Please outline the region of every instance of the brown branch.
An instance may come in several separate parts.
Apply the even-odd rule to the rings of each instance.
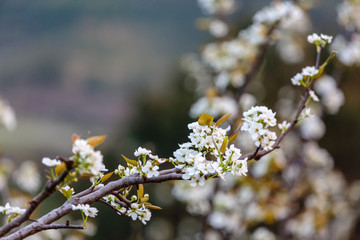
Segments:
[[[86,228],[82,225],[71,225],[67,223],[65,224],[52,224],[44,225],[40,226],[40,231],[54,229],[84,229]]]
[[[57,178],[53,181],[49,180],[45,185],[45,187],[42,192],[41,192],[36,196],[29,202],[29,206],[26,210],[24,214],[21,215],[16,218],[11,222],[5,225],[0,228],[0,237],[4,236],[7,233],[13,229],[19,226],[30,218],[31,215],[42,202],[51,195],[55,192],[56,188],[60,183],[64,181],[65,178],[68,174],[72,167],[73,162],[71,160],[67,160],[66,165],[67,169],[62,172],[58,178]]]
[[[131,201],[130,201],[123,196],[118,192],[113,191],[111,194],[112,194],[120,200],[120,202],[122,202],[126,204],[128,206],[126,207],[131,207]]]
[[[6,237],[3,238],[3,240],[19,240],[36,233],[41,231],[41,226],[50,224],[73,211],[72,209],[72,205],[83,204],[90,204],[98,200],[112,192],[118,189],[134,185],[149,183],[159,183],[172,180],[182,180],[182,173],[172,173],[164,175],[160,175],[156,177],[149,178],[145,178],[137,176],[131,176],[120,179],[116,181],[109,182],[107,185],[102,187],[95,191],[89,193],[80,197],[73,196],[70,202],[66,202],[61,206],[51,211],[36,221],[15,232]]]

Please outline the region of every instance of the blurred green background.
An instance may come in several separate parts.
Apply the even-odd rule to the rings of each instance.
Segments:
[[[87,0],[49,0],[0,0],[0,96],[6,99],[16,111],[19,126],[14,133],[0,130],[0,145],[4,154],[18,163],[30,159],[40,163],[42,157],[69,156],[71,149],[71,134],[75,132],[85,137],[89,130],[92,135],[107,134],[108,138],[100,148],[105,156],[105,163],[110,170],[122,162],[120,153],[130,156],[138,146],[148,147],[161,156],[171,156],[178,143],[184,142],[187,136],[188,110],[195,97],[184,85],[185,73],[180,71],[179,60],[185,53],[198,52],[202,44],[211,41],[209,34],[196,29],[195,24],[196,19],[203,16],[195,0],[176,1],[172,0],[109,0],[105,1]],[[153,218],[147,228],[129,218],[121,217],[101,205],[97,206],[101,211],[96,220],[99,224],[98,233],[90,239],[113,239],[118,236],[124,239],[141,239],[145,232],[145,239],[173,239],[184,226],[196,227],[198,223],[187,216],[182,205],[171,197],[171,187],[167,183],[145,188],[153,193],[153,203],[162,206],[164,210],[153,212]],[[325,117],[327,132],[325,138],[320,142],[321,146],[327,148],[334,157],[336,166],[342,170],[349,181],[357,179],[360,168],[358,161],[360,137],[360,100],[357,68],[346,71],[340,86],[346,95],[346,102],[338,115]],[[272,48],[267,57],[277,63],[264,68],[263,76],[269,76],[267,81],[278,83],[268,87],[274,91],[282,84],[288,84],[291,76],[313,59],[310,48],[305,63],[289,67],[283,64]],[[311,11],[315,31],[336,35],[340,30],[336,23],[335,0],[318,2],[322,6]],[[240,8],[231,17],[239,28],[247,25],[253,12],[271,1],[244,1],[238,1]],[[45,209],[60,203],[64,200],[60,197],[54,202],[47,201]],[[270,102],[274,100],[269,92],[266,99]],[[189,230],[189,237],[194,234]]]

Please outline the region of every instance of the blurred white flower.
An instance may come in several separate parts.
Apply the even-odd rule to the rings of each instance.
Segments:
[[[37,166],[33,161],[28,160],[28,161],[23,162],[20,166],[14,173],[13,178],[17,185],[23,190],[27,192],[34,193],[37,191],[40,186],[41,183],[40,176]]]
[[[47,158],[49,157],[45,157],[42,159],[42,163],[47,166],[49,167],[53,167],[61,164],[61,161],[59,160],[53,159]]]
[[[0,98],[0,121],[5,127],[8,131],[11,131],[15,130],[17,124],[14,110],[9,106],[10,105]]]
[[[217,20],[212,20],[209,25],[209,32],[215,37],[219,38],[223,37],[227,35],[229,30],[228,26],[225,22],[215,19]]]

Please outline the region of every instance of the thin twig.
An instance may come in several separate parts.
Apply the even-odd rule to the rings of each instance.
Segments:
[[[39,227],[42,230],[59,229],[84,229],[86,228],[82,225],[78,225],[62,224],[50,224],[46,225],[43,225]]]
[[[97,201],[102,203],[106,205],[111,208],[117,212],[122,215],[127,215],[121,212],[116,208],[107,202],[102,199],[98,199]]]
[[[110,193],[117,197],[120,201],[125,203],[128,207],[131,207],[131,201],[130,201],[123,196],[118,192],[112,191],[114,192]]]
[[[306,90],[303,98],[292,121],[290,125],[279,137],[273,146],[271,150],[263,150],[259,151],[256,155],[253,155],[253,153],[247,154],[242,156],[241,159],[245,159],[246,158],[249,160],[253,159],[258,160],[263,156],[269,153],[278,148],[280,148],[280,144],[283,139],[295,126],[298,122],[299,117],[303,110],[305,109],[307,101],[310,95],[310,92],[313,86],[315,81],[312,81],[309,86]],[[319,61],[321,53],[321,50],[317,52],[317,58],[315,68],[319,70],[320,63]]]

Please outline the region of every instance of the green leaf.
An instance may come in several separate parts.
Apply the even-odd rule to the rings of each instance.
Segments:
[[[216,122],[215,126],[217,127],[221,125],[223,123],[230,117],[231,113],[227,114],[222,117]]]
[[[228,136],[227,135],[224,139],[220,149],[220,152],[223,153],[226,151],[227,146],[229,142]]]
[[[213,119],[214,119],[211,115],[204,113],[199,117],[198,122],[199,124],[203,126],[207,125],[209,126],[213,123]]]
[[[132,165],[133,166],[137,166],[138,162],[136,160],[132,160],[128,158],[123,155],[122,156],[128,164]]]

